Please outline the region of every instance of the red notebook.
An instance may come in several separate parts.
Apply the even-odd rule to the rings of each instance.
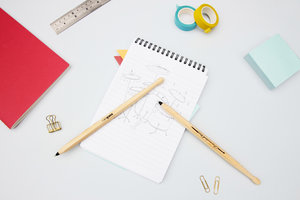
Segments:
[[[26,29],[0,8],[0,25],[1,29],[0,34],[0,105],[0,120],[9,128],[15,128],[28,112],[70,65],[60,57]]]

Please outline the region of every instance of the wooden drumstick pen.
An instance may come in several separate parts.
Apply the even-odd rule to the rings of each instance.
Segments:
[[[146,95],[152,90],[163,82],[165,80],[162,78],[158,78],[157,80],[146,88],[141,91],[119,106],[105,116],[103,118],[96,122],[76,137],[62,147],[56,154],[56,156],[57,156],[69,150],[78,144],[89,136],[108,123],[138,101]]]
[[[260,185],[260,180],[256,177],[253,175],[238,162],[215,143],[199,130],[192,124],[187,120],[182,117],[182,116],[169,106],[163,102],[159,101],[159,103],[163,109],[188,130],[205,144],[209,147],[226,161],[246,176],[254,183],[258,185],[259,183]]]

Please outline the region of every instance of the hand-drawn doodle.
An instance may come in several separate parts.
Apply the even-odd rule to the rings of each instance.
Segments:
[[[168,70],[162,66],[156,65],[150,65],[146,66],[148,70],[154,74],[154,79],[160,78],[158,77],[160,76],[169,74],[169,70]]]
[[[174,89],[170,89],[169,92],[174,99],[170,105],[170,106],[174,107],[176,103],[181,102],[179,103],[184,103],[185,101],[185,96],[182,95],[178,90]]]
[[[126,111],[117,119],[123,119],[123,123],[127,123],[134,128],[137,132],[141,132],[151,134],[162,134],[166,136],[173,122],[173,118],[165,112],[157,102],[162,101],[172,106],[176,109],[182,106],[186,101],[185,95],[187,95],[186,91],[183,92],[173,88],[174,84],[169,83],[169,88],[171,85],[171,89],[166,89],[168,86],[164,86],[157,88],[152,91]],[[136,94],[152,83],[151,81],[146,81],[141,77],[137,75],[132,71],[128,73],[123,75],[122,77],[127,84],[124,99],[127,99],[132,96]],[[161,66],[151,65],[145,67],[153,74],[155,78],[162,75],[168,75],[169,71],[165,68]]]
[[[148,70],[155,74],[156,75],[165,75],[169,73],[169,70],[168,70],[162,66],[154,65],[149,65],[147,66],[146,66]]]
[[[123,74],[123,78],[127,83],[127,87],[124,97],[123,101],[125,101],[129,98],[135,94],[135,91],[130,90],[130,88],[133,83],[134,82],[140,80],[141,77],[133,73],[135,72],[131,71],[129,71],[131,72],[127,74]],[[130,121],[130,119],[128,117],[129,112],[130,114],[131,108],[130,108],[128,109],[119,116],[119,118],[123,118],[126,121]]]

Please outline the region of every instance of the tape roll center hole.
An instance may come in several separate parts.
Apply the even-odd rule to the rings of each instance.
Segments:
[[[194,16],[193,17],[194,10],[193,10],[189,8],[185,8],[181,9],[178,13],[178,18],[182,23],[187,24],[191,24],[195,23]]]
[[[202,13],[202,15],[205,21],[209,23],[211,23],[210,17],[205,13]]]
[[[207,7],[203,7],[202,11],[202,15],[204,19],[207,23],[212,24],[216,23],[217,19],[216,13],[211,8],[206,6]]]

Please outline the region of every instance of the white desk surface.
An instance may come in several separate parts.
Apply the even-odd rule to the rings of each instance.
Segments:
[[[10,130],[0,123],[0,199],[56,200],[137,199],[221,199],[225,200],[240,199],[246,200],[261,199],[300,199],[300,147],[300,72],[282,85],[272,91],[267,88],[243,58],[250,50],[268,38],[279,33],[295,52],[300,56],[300,11],[300,1],[296,0],[283,1],[263,0],[240,1],[228,0],[206,1],[215,7],[220,17],[219,25],[210,34],[204,34],[199,28],[189,32],[180,31],[174,24],[174,16],[176,4],[198,6],[205,1],[165,1],[113,0],[59,35],[52,30],[49,24],[62,15],[82,2],[82,0],[53,0],[49,1],[33,0],[0,0],[1,7],[68,62],[72,66],[65,75],[37,105],[16,129]],[[77,147],[70,152],[58,157],[53,156],[61,146],[88,126],[96,109],[118,68],[113,56],[117,55],[116,49],[126,49],[137,35],[193,59],[205,63],[209,69],[209,80],[199,101],[200,110],[191,121],[234,157],[263,182],[258,187],[219,157],[188,132],[185,133],[165,178],[162,184],[157,184],[102,160]],[[220,194],[205,193],[199,180],[199,175],[204,175],[212,188],[214,176],[221,176]],[[56,114],[63,127],[62,131],[52,134],[47,133],[45,116],[49,114]]]

